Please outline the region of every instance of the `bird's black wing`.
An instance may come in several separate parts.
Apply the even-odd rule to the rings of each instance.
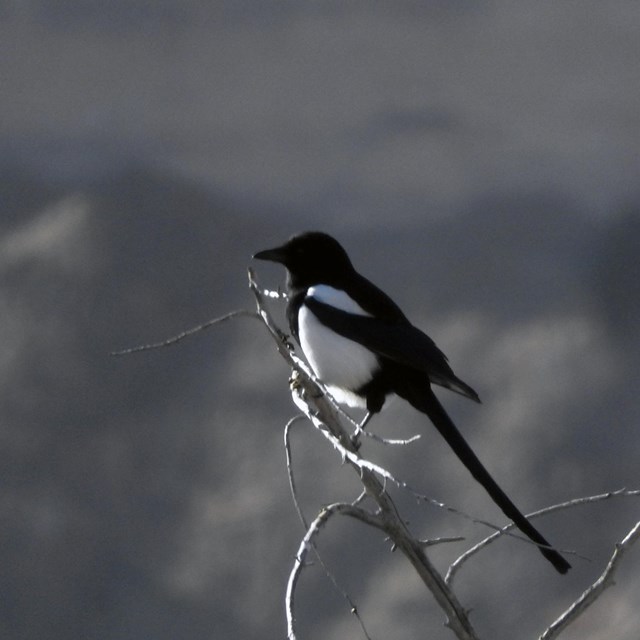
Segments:
[[[344,337],[357,342],[380,356],[427,374],[431,381],[480,402],[476,392],[455,376],[447,362],[446,357],[429,337],[407,322],[395,323],[370,316],[356,315],[317,301],[308,296],[304,302],[323,324]],[[475,478],[485,489],[495,502],[523,533],[538,545],[540,551],[562,575],[569,570],[570,565],[529,522],[495,481],[477,457],[448,415],[431,389],[425,389],[422,376],[406,375],[394,391],[428,416],[455,453]]]
[[[318,301],[312,297],[307,297],[304,302],[323,324],[340,335],[358,343],[380,356],[427,374],[431,382],[461,394],[475,401],[480,402],[478,395],[471,387],[455,376],[444,354],[428,336],[408,322],[394,322],[382,320],[371,316],[353,314]]]

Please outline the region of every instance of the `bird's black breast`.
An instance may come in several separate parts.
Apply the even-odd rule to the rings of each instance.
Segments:
[[[291,333],[295,339],[299,342],[299,334],[298,319],[299,311],[303,303],[307,293],[307,288],[291,290],[291,288],[288,293],[288,300],[286,312],[288,322]]]

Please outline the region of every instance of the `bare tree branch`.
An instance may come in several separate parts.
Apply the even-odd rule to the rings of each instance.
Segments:
[[[288,640],[296,640],[294,605],[295,600],[296,586],[310,549],[315,549],[314,539],[330,517],[338,513],[348,515],[375,527],[384,529],[383,524],[379,521],[378,517],[355,505],[343,503],[336,503],[323,508],[311,524],[300,544],[293,567],[288,581],[285,599],[285,605],[287,621]],[[357,615],[357,610],[352,605],[352,612]]]
[[[369,430],[362,429],[359,423],[354,419],[341,407],[336,402],[324,387],[320,381],[316,380],[321,387],[323,387],[325,393],[340,416],[344,417],[355,429],[355,433],[354,435],[366,437],[384,445],[395,445],[406,446],[418,440],[422,437],[421,434],[416,434],[408,438],[402,439],[390,439],[379,436]]]
[[[108,355],[115,356],[120,356],[127,355],[143,351],[172,346],[177,343],[186,338],[211,327],[212,326],[237,317],[250,317],[258,319],[261,317],[255,312],[239,309],[228,313],[224,315],[210,320],[202,324],[182,332],[165,340],[155,343],[141,345],[121,350],[112,352]]]
[[[626,551],[640,538],[640,520],[635,525],[620,543],[618,543],[603,573],[558,619],[551,624],[539,638],[539,640],[551,640],[557,637],[568,625],[572,623],[593,604],[606,588],[614,585],[614,576]]]
[[[627,490],[623,489],[587,497],[580,498],[550,506],[531,513],[527,514],[527,519],[534,519],[543,515],[578,506],[619,497],[640,497],[640,490]],[[465,562],[485,547],[493,542],[503,535],[508,534],[509,530],[514,528],[515,524],[509,523],[504,527],[481,541],[469,549],[451,564],[445,577],[445,582],[449,585],[451,585],[455,576]],[[577,555],[575,552],[564,550],[563,553]]]
[[[256,299],[259,314],[263,319],[267,328],[274,338],[279,352],[298,374],[292,385],[294,401],[324,434],[328,436],[343,456],[356,470],[369,496],[378,505],[379,513],[375,515],[383,524],[383,529],[393,543],[407,558],[445,613],[448,626],[460,640],[479,640],[468,619],[466,612],[425,554],[422,543],[412,536],[376,473],[385,472],[381,468],[360,458],[348,434],[341,424],[336,411],[304,363],[295,354],[285,335],[275,324],[264,306],[263,297],[255,282],[253,272],[249,270],[250,287]],[[293,610],[293,602],[296,584],[309,541],[314,538],[315,531],[330,517],[323,512],[312,524],[301,544],[287,589],[287,616],[291,639],[295,638]],[[361,515],[362,519],[373,516],[363,510],[357,510],[368,516]]]
[[[449,537],[442,537],[420,540],[420,542],[424,547],[428,547],[437,545],[445,543],[460,542],[466,539],[462,536],[451,536]]]
[[[309,527],[299,502],[294,478],[290,438],[290,434],[291,428],[296,421],[305,419],[304,415],[298,415],[287,422],[284,431],[284,439],[287,469],[290,489],[293,501],[300,520],[303,525],[305,532]],[[314,541],[309,542],[313,549],[317,559],[327,577],[332,584],[333,588],[342,596],[347,603],[350,611],[356,618],[360,626],[366,640],[371,640],[361,616],[356,605],[346,590],[341,586],[336,578],[322,558]],[[363,494],[352,503],[355,506],[360,503],[364,494]]]
[[[308,529],[308,524],[300,506],[298,499],[293,470],[291,449],[290,440],[290,430],[294,423],[305,418],[301,415],[298,415],[289,420],[285,426],[284,433],[284,441],[286,460],[287,471],[290,490],[295,509],[302,524],[305,530]]]
[[[279,292],[258,289],[253,273],[249,268],[249,286],[256,300],[257,311],[237,310],[213,319],[160,342],[142,345],[113,352],[109,355],[120,356],[170,346],[186,338],[232,318],[245,317],[260,319],[272,336],[280,354],[294,370],[291,383],[293,401],[310,421],[327,438],[342,457],[359,475],[365,491],[352,503],[337,503],[323,508],[309,527],[298,501],[292,465],[289,437],[290,428],[301,415],[289,421],[285,429],[285,446],[290,487],[296,509],[306,532],[302,540],[287,584],[286,603],[288,639],[295,640],[294,603],[297,583],[310,549],[314,552],[335,589],[341,593],[359,622],[366,640],[371,640],[354,603],[326,566],[318,552],[315,541],[320,531],[333,515],[346,515],[385,532],[395,549],[401,549],[446,615],[446,624],[460,640],[478,640],[465,611],[450,588],[454,578],[465,562],[502,535],[508,535],[524,539],[512,533],[513,523],[500,527],[476,518],[413,490],[408,484],[396,478],[386,469],[362,457],[340,421],[342,415],[358,429],[358,424],[339,407],[303,361],[296,354],[286,334],[275,324],[264,304],[264,298],[282,298],[287,296]],[[445,579],[437,572],[423,551],[430,545],[463,540],[457,537],[420,540],[412,535],[386,490],[387,481],[407,491],[420,500],[497,531],[469,549],[450,566]],[[640,536],[640,520],[616,547],[603,573],[564,613],[545,630],[538,640],[553,640],[595,602],[606,589],[614,584],[614,577],[624,555]],[[539,510],[527,515],[530,519],[568,508],[618,497],[639,497],[640,490],[620,490],[576,499]],[[415,436],[406,440],[389,440],[358,430],[384,444],[409,444],[421,436]],[[365,496],[373,500],[377,510],[373,512],[359,506]]]

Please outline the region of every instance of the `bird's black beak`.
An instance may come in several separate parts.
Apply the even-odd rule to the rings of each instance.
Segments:
[[[285,251],[281,248],[270,249],[261,251],[253,255],[254,259],[264,260],[284,264],[285,260]]]

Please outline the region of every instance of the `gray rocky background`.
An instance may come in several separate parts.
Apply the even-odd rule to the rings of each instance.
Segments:
[[[259,323],[242,318],[169,349],[114,360],[109,351],[166,337],[221,313],[253,304],[245,282],[251,253],[280,242],[295,231],[318,227],[340,237],[360,270],[393,294],[409,315],[445,349],[457,373],[478,390],[485,403],[479,407],[444,392],[440,395],[481,457],[524,511],[617,488],[639,488],[640,283],[640,6],[632,0],[557,2],[199,0],[16,0],[0,2],[0,479],[0,637],[10,640],[153,640],[285,637],[283,598],[287,577],[302,532],[289,497],[282,444],[282,426],[294,412],[287,390],[288,372]],[[565,579],[556,575],[533,548],[504,540],[481,555],[459,576],[458,593],[484,639],[533,638],[599,574],[614,545],[638,519],[638,502],[628,498],[547,516],[539,525],[555,544],[585,556]],[[356,523],[335,521],[322,533],[322,555],[356,603],[373,639],[450,638],[439,612],[404,560],[379,536]],[[386,436],[423,434],[419,444],[393,451],[367,442],[362,451],[425,492],[473,515],[501,523],[503,518],[421,417],[398,401],[371,426]],[[330,501],[355,498],[358,484],[321,437],[300,425],[292,440],[301,499],[308,516]],[[563,638],[637,640],[640,634],[640,550],[628,556],[614,588]],[[309,567],[301,582],[297,610],[301,638],[361,638],[359,627],[318,567]],[[398,500],[419,535],[481,537],[487,530],[398,494]],[[284,275],[276,267],[260,264],[261,282],[275,288]],[[433,549],[434,562],[443,568],[465,545]]]

